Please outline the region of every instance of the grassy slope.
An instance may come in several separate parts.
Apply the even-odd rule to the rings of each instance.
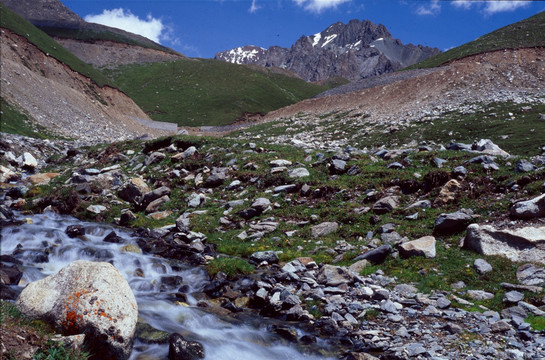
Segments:
[[[254,113],[265,113],[310,97],[324,91],[325,87],[308,83],[303,80],[270,72],[254,71],[245,66],[207,59],[189,59],[171,62],[120,66],[115,70],[106,72],[114,81],[117,86],[126,93],[154,120],[172,122],[185,126],[200,126],[205,125],[214,126],[230,124],[245,112]]]
[[[176,53],[173,50],[155,43],[151,41],[147,42],[141,41],[136,37],[132,38],[121,33],[110,31],[105,27],[102,29],[87,28],[84,26],[81,28],[76,29],[56,27],[41,27],[39,28],[50,36],[55,37],[72,39],[86,41],[98,41],[103,40],[110,41],[154,49],[171,53]]]
[[[91,79],[99,86],[110,85],[110,81],[100,72],[82,61],[74,55],[64,48],[45,33],[4,6],[0,4],[0,27],[6,28],[24,37],[41,50],[68,66],[73,70]]]
[[[545,11],[524,20],[504,27],[482,36],[475,40],[427,59],[405,69],[426,68],[436,67],[448,62],[468,56],[496,50],[521,48],[528,47],[541,47],[545,46]]]

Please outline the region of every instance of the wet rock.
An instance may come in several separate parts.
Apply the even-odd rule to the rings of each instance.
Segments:
[[[464,248],[471,249],[483,255],[497,255],[506,257],[512,261],[519,262],[527,261],[545,264],[545,249],[542,248],[545,241],[545,227],[525,227],[512,230],[506,229],[497,229],[490,225],[471,224],[467,228],[467,232],[462,244]]]
[[[458,232],[464,230],[472,218],[468,213],[461,211],[457,211],[457,212],[445,214],[445,213],[441,214],[436,218],[435,223],[435,232],[442,234],[446,234]]]
[[[381,199],[374,203],[373,207],[372,205],[372,210],[377,214],[383,214],[391,212],[398,207],[399,203],[399,197],[395,196],[388,196]]]
[[[530,200],[517,202],[510,209],[510,216],[517,219],[529,219],[539,217],[545,217],[545,193],[539,196]]]
[[[135,338],[147,344],[167,344],[171,335],[165,331],[159,330],[148,324],[140,322],[137,322],[136,327]]]
[[[477,272],[482,275],[489,272],[493,270],[492,266],[485,260],[483,259],[476,259],[473,264]]]
[[[65,232],[70,238],[74,238],[80,236],[85,235],[85,228],[81,225],[71,225],[66,228]]]
[[[68,265],[55,274],[29,284],[21,293],[16,303],[20,311],[28,317],[41,319],[50,323],[65,334],[76,334],[85,333],[88,349],[106,359],[127,359],[131,353],[138,313],[138,307],[132,291],[124,277],[109,263],[83,261],[79,260]]]
[[[545,268],[543,267],[532,264],[525,264],[518,267],[516,274],[518,281],[522,284],[532,286],[545,286]]]
[[[115,231],[111,231],[103,240],[104,242],[117,243],[123,242],[123,239],[116,234]]]
[[[435,237],[431,236],[424,236],[424,237],[411,241],[404,243],[399,246],[399,252],[402,257],[423,256],[427,258],[434,258],[436,255],[436,241]]]
[[[205,355],[204,348],[200,343],[186,340],[182,335],[175,333],[170,336],[169,345],[168,360],[192,360],[203,359]]]
[[[311,235],[313,238],[317,238],[323,236],[324,236],[337,231],[339,226],[338,223],[334,222],[324,222],[322,223],[311,227]]]

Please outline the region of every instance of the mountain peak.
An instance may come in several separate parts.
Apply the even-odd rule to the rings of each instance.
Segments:
[[[399,40],[395,39],[384,25],[367,20],[352,19],[346,24],[339,22],[332,24],[322,31],[313,35],[300,37],[289,49],[276,46],[266,49],[250,46],[244,46],[218,53],[215,58],[223,61],[241,64],[254,64],[270,67],[278,67],[294,71],[306,81],[320,81],[332,77],[342,77],[354,81],[367,77],[397,70],[415,63],[440,52],[438,49],[421,46],[405,45]]]

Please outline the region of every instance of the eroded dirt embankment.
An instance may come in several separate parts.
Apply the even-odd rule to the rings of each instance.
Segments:
[[[1,28],[1,96],[10,103],[21,109],[38,123],[56,133],[69,137],[94,142],[108,142],[146,135],[157,136],[166,134],[166,132],[149,128],[138,123],[135,119],[150,119],[127,95],[116,89],[106,86],[101,88],[88,78],[72,70],[67,66],[43,52],[23,37]]]
[[[263,121],[269,121],[284,117],[292,116],[301,112],[319,115],[336,111],[349,111],[354,110],[363,111],[370,115],[370,121],[387,121],[409,116],[434,107],[444,108],[470,102],[504,100],[508,94],[514,96],[522,93],[545,94],[545,48],[527,48],[529,49],[505,50],[481,54],[455,61],[433,72],[424,74],[404,80],[349,93],[322,98],[305,100],[296,104],[271,112],[264,117]]]

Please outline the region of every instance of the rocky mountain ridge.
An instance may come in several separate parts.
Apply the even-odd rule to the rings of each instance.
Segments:
[[[384,25],[377,25],[367,20],[360,21],[355,19],[346,24],[340,22],[333,24],[323,31],[310,36],[303,36],[289,49],[276,46],[266,49],[254,46],[243,46],[216,54],[215,59],[241,64],[256,64],[269,67],[278,67],[292,70],[308,81],[318,81],[337,76],[353,81],[375,75],[391,72],[416,63],[440,52],[439,49],[410,44],[404,45],[399,39],[394,39]]]

